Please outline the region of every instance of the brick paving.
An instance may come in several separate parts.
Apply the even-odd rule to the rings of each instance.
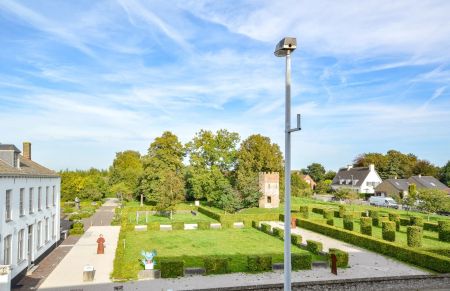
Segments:
[[[31,274],[26,276],[14,286],[13,285],[12,290],[32,290],[37,289],[56,267],[79,240],[81,236],[68,236],[65,240],[58,244],[56,248],[39,263],[37,269]],[[105,206],[100,207],[92,217],[83,220],[85,231],[91,226],[111,225],[110,224],[114,216],[114,210],[116,207],[116,202],[115,201],[108,201],[104,204]]]

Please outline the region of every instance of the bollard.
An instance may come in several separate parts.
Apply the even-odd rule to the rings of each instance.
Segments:
[[[337,259],[335,254],[331,254],[331,273],[335,275],[337,275]]]
[[[296,228],[296,219],[297,218],[293,217],[291,219],[291,228],[294,229]]]

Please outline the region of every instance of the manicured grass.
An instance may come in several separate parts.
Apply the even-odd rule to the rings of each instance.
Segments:
[[[124,279],[136,279],[139,270],[144,269],[139,262],[141,250],[148,250],[156,249],[157,253],[156,261],[163,258],[182,257],[185,262],[185,267],[202,267],[203,263],[202,256],[226,256],[231,258],[230,267],[232,272],[247,272],[247,255],[256,255],[269,254],[273,256],[273,262],[283,262],[283,241],[277,238],[251,228],[243,229],[204,230],[182,231],[164,231],[130,232],[123,233],[122,239],[125,239],[126,246],[123,258],[121,262],[115,262],[115,269],[112,277]],[[305,253],[307,252],[292,245],[292,253]],[[119,248],[123,246],[123,242],[119,241]]]

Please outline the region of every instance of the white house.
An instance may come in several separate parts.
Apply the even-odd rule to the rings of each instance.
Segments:
[[[27,270],[51,251],[60,237],[60,178],[58,174],[38,164],[31,159],[31,144],[26,141],[23,145],[23,155],[14,145],[0,144],[0,265],[9,265],[11,269],[11,277],[13,282],[18,281]]]
[[[333,180],[331,186],[333,190],[337,190],[341,188],[348,188],[359,193],[366,193],[371,194],[375,193],[374,188],[379,185],[382,181],[373,164],[370,164],[369,167],[354,167],[350,165],[344,168],[340,168]]]

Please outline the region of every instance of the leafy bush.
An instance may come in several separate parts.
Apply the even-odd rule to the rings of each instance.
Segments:
[[[389,220],[395,222],[396,226],[396,231],[400,231],[400,218],[399,214],[395,213],[389,213]]]
[[[382,227],[384,222],[388,222],[389,221],[388,217],[380,216],[378,219],[378,226],[381,227]]]
[[[198,221],[197,226],[198,224],[198,229],[201,230],[205,230],[210,229],[210,222],[208,221]]]
[[[291,234],[291,243],[297,246],[301,245],[302,241],[302,236],[298,234]]]
[[[442,241],[446,242],[450,242],[450,221],[440,221],[438,222],[439,234],[439,240]]]
[[[312,268],[312,255],[308,253],[296,254],[298,253],[293,253],[291,256],[291,263],[292,269],[293,271],[302,270],[308,270]]]
[[[439,232],[439,225],[435,223],[429,222],[424,222],[423,227],[423,229],[428,231]]]
[[[162,278],[175,278],[184,276],[184,261],[180,260],[176,260],[172,259],[174,260],[164,260],[160,262],[161,279]]]
[[[378,226],[379,224],[379,212],[374,210],[369,210],[369,215],[372,219],[372,225],[374,226]]]
[[[273,231],[273,235],[278,237],[279,238],[283,240],[284,238],[284,230],[280,228],[273,228],[272,233]]]
[[[71,215],[70,214],[69,220],[72,221],[76,221],[81,220],[81,218],[80,214],[76,213],[75,213]]]
[[[386,221],[382,223],[382,238],[385,240],[393,242],[395,241],[396,229],[396,223],[392,221]]]
[[[360,220],[360,232],[363,234],[370,236],[372,235],[372,218],[370,217],[361,217]]]
[[[264,233],[272,234],[271,230],[271,226],[269,224],[265,223],[261,223],[261,231],[266,232]]]
[[[326,223],[329,225],[333,226],[334,224],[334,220],[332,217],[331,219],[327,219]]]
[[[309,217],[309,207],[307,206],[300,206],[300,216],[305,219],[308,219]]]
[[[184,222],[179,221],[175,221],[171,223],[172,227],[172,230],[184,230]]]
[[[70,231],[69,229],[69,234],[72,235],[80,235],[84,233],[84,226],[82,222],[80,221],[73,223],[72,225]]]
[[[349,256],[348,252],[343,251],[335,248],[330,248],[329,250],[328,259],[331,266],[331,256],[332,254],[336,255],[336,266],[340,268],[344,268],[348,267]]]
[[[229,264],[230,260],[229,258],[217,257],[208,257],[204,259],[204,267],[207,275],[208,274],[223,274],[230,273],[230,269]]]
[[[248,256],[247,259],[247,267],[250,272],[262,272],[272,270],[272,257],[269,255],[262,255],[260,256]]]
[[[344,213],[346,212],[346,207],[343,205],[339,205],[339,217],[342,218],[344,217]]]
[[[410,219],[410,225],[414,226],[418,226],[423,227],[424,223],[423,222],[423,217],[417,216],[411,216]]]
[[[407,242],[408,246],[413,247],[421,247],[422,245],[422,228],[418,226],[408,226],[407,229]]]
[[[319,252],[322,252],[323,248],[323,244],[320,242],[312,240],[306,240],[307,244],[306,249],[314,254],[319,254]]]
[[[68,214],[75,212],[75,209],[73,207],[67,206],[62,209],[63,213]]]
[[[314,207],[313,206],[312,211],[313,213],[322,214],[323,214],[324,210],[325,209]]]
[[[329,209],[323,211],[323,217],[326,219],[333,219],[334,215],[334,214],[332,210],[327,210]]]
[[[149,222],[147,225],[147,230],[160,230],[160,223],[158,222]]]
[[[221,228],[224,229],[229,229],[234,227],[234,221],[230,220],[226,220],[221,221]]]
[[[258,229],[259,229],[259,222],[257,221],[252,221],[252,227]]]
[[[344,214],[343,219],[343,223],[344,229],[346,229],[352,231],[353,231],[354,227],[353,219],[353,215],[351,214]]]
[[[410,220],[406,218],[400,218],[400,225],[403,226],[409,226],[410,224]]]

